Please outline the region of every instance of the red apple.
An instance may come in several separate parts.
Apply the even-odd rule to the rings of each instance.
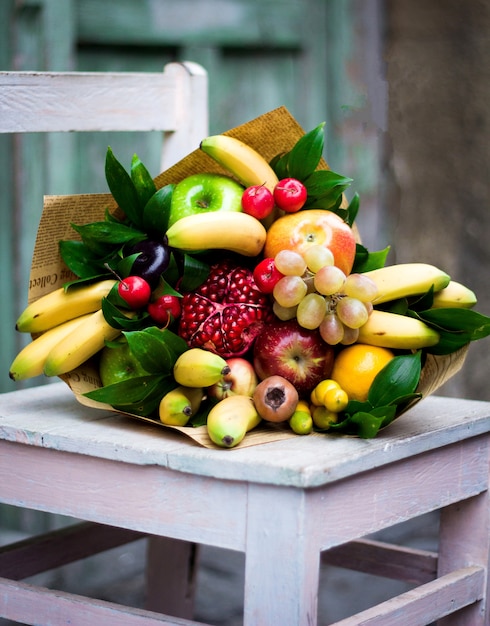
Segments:
[[[264,256],[274,258],[280,250],[287,249],[302,253],[309,247],[313,245],[321,245],[330,249],[334,257],[334,265],[341,269],[346,275],[350,274],[354,262],[356,251],[356,238],[352,229],[337,215],[331,211],[320,209],[303,209],[295,213],[287,214],[274,221],[267,231],[267,236],[264,248]]]
[[[281,375],[294,385],[300,396],[307,396],[316,385],[322,380],[329,377],[333,366],[334,358],[334,349],[323,341],[318,330],[309,330],[302,328],[295,319],[287,321],[279,321],[268,324],[256,339],[254,345],[254,358],[253,362],[256,375],[262,380],[271,375]]]
[[[215,384],[207,389],[207,392],[210,397],[220,400],[233,395],[245,395],[251,397],[258,383],[258,379],[253,366],[250,362],[241,357],[235,357],[225,360],[231,371]]]

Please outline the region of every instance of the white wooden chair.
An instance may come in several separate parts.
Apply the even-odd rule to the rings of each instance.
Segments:
[[[193,570],[188,558],[192,544],[205,544],[246,553],[244,626],[315,626],[316,622],[320,560],[413,582],[415,589],[340,622],[336,626],[423,626],[438,620],[439,626],[488,626],[490,619],[488,602],[490,535],[489,469],[490,403],[433,397],[424,400],[372,440],[314,435],[234,450],[210,450],[149,425],[79,405],[63,382],[0,395],[0,502],[68,516],[87,522],[31,541],[10,545],[0,551],[0,616],[27,624],[128,626],[189,625],[192,613],[187,577]],[[161,538],[160,547],[149,552],[150,612],[26,584],[25,577],[143,535]],[[193,66],[172,65],[162,74],[163,110],[170,109],[171,127],[151,122],[150,127],[175,132],[175,159],[192,149],[206,133],[203,75]],[[367,535],[423,514],[441,509],[439,553],[411,550],[367,540]],[[7,92],[17,89],[25,95],[10,98],[9,109],[33,99],[21,85],[22,75],[0,75],[0,108]],[[7,131],[34,129],[36,116],[26,114],[9,114]],[[24,75],[26,80],[38,85],[50,76]],[[82,123],[70,119],[65,130],[82,130]],[[180,123],[195,125],[178,140]],[[191,114],[192,101],[200,103],[200,110]],[[171,568],[164,582],[162,569],[161,564]],[[194,88],[201,90],[200,98],[191,98]],[[66,94],[52,100],[71,100]],[[0,113],[0,127],[8,118]],[[55,113],[52,126],[61,122]],[[81,83],[91,78],[81,74]]]
[[[208,83],[205,69],[194,62],[168,63],[162,72],[117,73],[99,72],[0,72],[0,133],[118,131],[141,131],[161,134],[160,171],[164,171],[199,146],[200,141],[208,134]],[[52,567],[108,549],[142,536],[138,533],[117,530],[94,524],[82,524],[62,531],[50,533],[37,541],[30,540],[17,546],[22,552],[4,550],[1,569],[13,567],[14,578],[25,577]],[[194,545],[154,538],[149,551],[149,571],[153,561],[158,562],[162,555],[176,567],[180,561],[186,568],[188,552],[190,561],[195,562]],[[191,612],[191,598],[173,584],[174,574],[165,582],[170,608],[180,613]],[[156,587],[153,595],[151,587],[154,577],[149,575],[150,586],[149,597],[155,596],[154,605],[161,601],[162,595]],[[183,574],[192,580],[192,571]],[[5,397],[0,396],[2,408]]]

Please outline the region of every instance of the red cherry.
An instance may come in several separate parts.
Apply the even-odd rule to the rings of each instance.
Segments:
[[[273,194],[268,188],[263,185],[255,185],[249,187],[243,192],[242,199],[242,206],[243,212],[248,214],[260,220],[265,218],[270,215],[275,205]]]
[[[130,276],[121,280],[118,285],[118,291],[119,295],[128,305],[133,310],[142,308],[148,304],[151,294],[151,288],[146,280],[138,276]]]
[[[180,298],[174,295],[166,294],[159,297],[154,301],[149,303],[147,309],[149,314],[156,323],[163,326],[169,324],[173,319],[177,319],[181,313],[181,309]]]
[[[280,180],[274,189],[274,199],[277,206],[285,212],[292,213],[299,211],[304,205],[307,199],[307,190],[304,184],[300,181],[294,178],[287,178]]]
[[[275,285],[284,275],[277,269],[273,258],[265,258],[253,269],[253,278],[258,288],[264,293],[272,293]]]

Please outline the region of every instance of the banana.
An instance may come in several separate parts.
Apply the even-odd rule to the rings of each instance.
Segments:
[[[10,366],[9,375],[12,380],[23,380],[41,375],[43,372],[44,365],[49,352],[65,337],[81,324],[90,314],[76,318],[63,323],[51,329],[40,335],[28,344],[19,352]]]
[[[199,410],[204,393],[202,386],[198,388],[179,386],[166,394],[160,402],[159,409],[159,416],[162,423],[168,425],[181,426],[185,426],[191,417]]]
[[[40,298],[27,306],[18,319],[16,325],[16,329],[21,332],[28,332],[32,333],[43,332],[64,322],[100,309],[102,298],[108,295],[116,280],[105,280],[86,286],[72,287],[65,292],[65,288],[60,288]]]
[[[101,309],[89,315],[79,325],[53,347],[47,357],[44,366],[44,373],[48,376],[57,376],[69,372],[78,367],[104,347],[106,341],[115,340],[122,332],[110,326],[106,321]]]
[[[254,405],[253,400],[248,396],[236,395],[225,398],[219,402],[210,410],[207,420],[207,429],[210,439],[216,444],[222,447],[232,448],[241,442],[247,433],[262,421]]]
[[[363,275],[368,277],[376,283],[379,292],[373,302],[374,305],[401,298],[410,296],[421,295],[425,293],[433,286],[436,293],[448,285],[450,278],[447,274],[435,266],[423,263],[408,263],[392,265],[366,272]]]
[[[180,385],[188,387],[208,387],[214,384],[220,380],[222,376],[228,374],[230,369],[225,359],[218,355],[209,351],[199,348],[191,348],[180,355],[174,364],[173,373],[175,381]]]
[[[265,242],[267,233],[265,228],[259,220],[245,213],[235,212],[216,211],[207,213],[200,213],[184,217],[175,222],[166,232],[169,247],[175,248],[192,252],[213,249],[223,249],[251,257],[257,256],[261,252]]]
[[[278,182],[277,176],[267,161],[254,149],[250,146],[235,138],[225,135],[213,135],[203,140],[200,146],[201,150],[210,156],[223,167],[236,177],[245,187],[256,185],[265,185],[272,193]]]
[[[477,303],[477,299],[475,293],[465,286],[455,281],[451,280],[447,286],[440,291],[434,294],[433,304],[431,308],[472,308]]]
[[[440,337],[438,333],[423,322],[419,320],[406,316],[378,310],[373,310],[370,315],[367,322],[359,328],[359,333],[358,342],[370,345],[396,349],[416,349],[433,346],[438,343]]]

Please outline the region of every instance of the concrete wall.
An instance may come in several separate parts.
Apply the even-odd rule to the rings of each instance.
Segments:
[[[437,265],[474,290],[480,299],[476,310],[490,315],[490,252],[487,240],[490,236],[489,138],[490,64],[490,4],[484,0],[410,0],[385,0],[385,58],[388,89],[388,131],[386,135],[386,164],[382,175],[386,192],[385,220],[389,225],[396,262],[423,261]],[[490,400],[488,353],[489,346],[487,338],[472,345],[463,370],[440,391],[447,394]]]

